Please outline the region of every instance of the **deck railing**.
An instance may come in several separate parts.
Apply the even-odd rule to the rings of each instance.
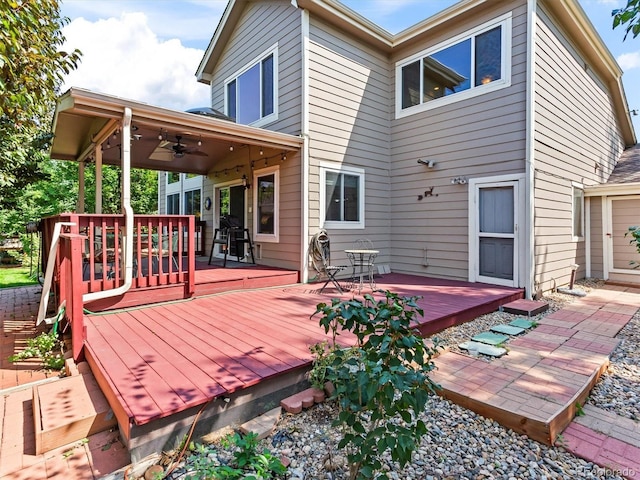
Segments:
[[[134,215],[133,240],[133,276],[131,290],[158,286],[184,284],[186,298],[194,293],[195,250],[195,217],[175,215]],[[124,284],[125,276],[125,215],[83,214],[67,213],[43,219],[42,227],[43,241],[43,265],[46,265],[54,225],[58,222],[68,222],[74,224],[65,228],[63,232],[82,236],[84,240],[82,249],[80,274],[73,281],[82,285],[81,290],[83,294],[111,290]],[[59,266],[64,253],[59,249],[60,259],[56,262]]]

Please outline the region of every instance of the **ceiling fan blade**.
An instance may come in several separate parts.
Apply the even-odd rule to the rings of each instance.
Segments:
[[[206,152],[199,150],[188,150],[185,152],[188,156],[189,155],[204,157],[208,157],[208,155]]]
[[[169,162],[173,160],[174,156],[173,152],[169,150],[155,150],[149,157],[149,159],[159,161]]]

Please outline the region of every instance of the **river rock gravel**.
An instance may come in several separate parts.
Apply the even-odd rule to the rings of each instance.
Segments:
[[[574,456],[559,446],[549,447],[503,427],[496,422],[461,407],[439,396],[432,396],[422,417],[429,431],[413,455],[412,462],[402,469],[387,456],[383,461],[388,477],[394,480],[489,479],[518,480],[523,479],[539,480],[560,479],[623,479],[608,470]],[[283,414],[272,435],[261,442],[261,448],[267,448],[272,454],[284,457],[290,462],[287,477],[292,480],[340,480],[349,478],[344,454],[336,448],[340,438],[339,430],[330,424],[337,415],[336,403],[328,401],[308,409],[297,415]],[[620,344],[612,355],[610,368],[604,373],[588,400],[591,404],[637,421],[639,404],[637,381],[640,376],[640,315],[636,314],[635,318],[619,333]],[[458,344],[496,324],[509,322],[517,316],[495,311],[462,325],[450,328],[436,335],[449,348],[456,351]],[[533,319],[534,321],[576,300],[575,296],[556,293],[543,297],[549,304],[549,310]],[[587,293],[602,284],[596,280],[586,280],[575,285]],[[168,478],[175,480],[187,478],[188,463],[174,471]],[[230,454],[220,451],[221,456]]]

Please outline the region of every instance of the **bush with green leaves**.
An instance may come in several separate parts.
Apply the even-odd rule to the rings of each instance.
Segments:
[[[233,460],[227,464],[221,463],[214,446],[199,444],[191,446],[192,453],[187,464],[190,471],[186,478],[192,480],[234,480],[238,479],[253,480],[266,480],[280,478],[286,473],[286,468],[279,459],[265,449],[259,454],[258,449],[258,439],[256,433],[251,432],[245,435],[235,433],[222,439],[220,444],[226,449],[233,449]]]
[[[323,365],[324,377],[333,383],[340,412],[333,424],[342,428],[343,436],[337,447],[345,450],[350,466],[350,479],[386,478],[380,458],[384,452],[389,451],[391,458],[402,466],[408,463],[422,436],[427,433],[426,425],[419,417],[426,407],[429,396],[440,387],[427,376],[435,367],[432,360],[438,348],[437,342],[430,348],[413,327],[417,315],[423,316],[423,311],[417,304],[418,297],[405,297],[386,291],[384,300],[376,300],[372,295],[364,295],[363,300],[357,299],[342,301],[334,299],[331,305],[319,303],[314,315],[321,314],[320,324],[326,333],[331,332],[333,341],[330,352],[322,354],[332,359],[328,366]],[[343,348],[337,344],[337,338],[345,330],[356,336],[356,345],[351,348]]]
[[[625,237],[630,236],[632,237],[629,243],[634,246],[637,252],[640,253],[640,226],[629,226],[627,232],[625,232]],[[636,261],[630,261],[629,264],[634,266],[634,268],[640,268],[640,263]]]
[[[55,370],[61,370],[64,366],[64,345],[54,330],[48,333],[44,332],[33,338],[27,339],[27,347],[22,351],[9,357],[9,361],[14,362],[26,359],[35,358],[40,358],[44,368]]]

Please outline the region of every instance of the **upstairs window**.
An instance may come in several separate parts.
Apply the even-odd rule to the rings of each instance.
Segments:
[[[235,120],[239,124],[259,126],[275,120],[277,116],[277,45],[269,50],[244,68],[225,81],[225,102],[227,115]]]
[[[401,117],[478,94],[510,85],[510,53],[511,17],[507,15],[415,55],[398,63],[396,67],[396,93],[397,101],[396,116]]]

